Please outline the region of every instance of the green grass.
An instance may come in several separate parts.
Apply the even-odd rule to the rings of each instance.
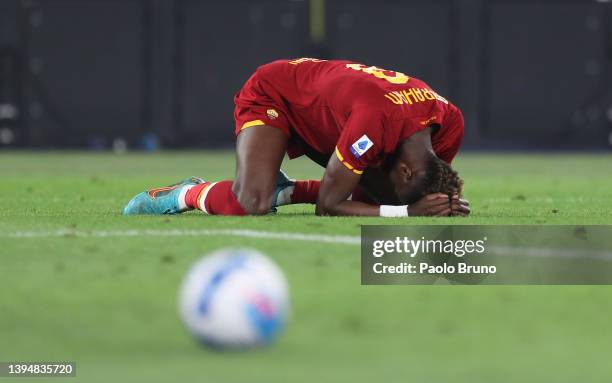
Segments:
[[[556,286],[360,286],[359,281],[359,250],[358,246],[222,237],[138,237],[100,238],[67,236],[56,238],[8,238],[7,233],[68,229],[89,230],[242,228],[313,233],[358,235],[361,224],[393,223],[398,224],[464,223],[474,224],[612,224],[612,155],[578,155],[472,154],[459,157],[456,166],[466,181],[466,197],[472,201],[473,215],[467,219],[439,218],[380,219],[315,217],[311,206],[285,207],[276,216],[235,218],[204,216],[196,212],[174,217],[123,217],[119,213],[127,199],[147,187],[163,185],[193,174],[213,180],[231,177],[234,171],[233,154],[225,152],[201,152],[113,155],[108,154],[0,152],[0,360],[76,360],[79,378],[66,381],[103,382],[166,382],[170,381],[239,382],[398,382],[608,382],[612,373],[610,358],[612,347],[612,287]],[[284,336],[271,348],[245,353],[213,353],[199,346],[186,335],[176,315],[176,290],[189,264],[200,255],[216,248],[238,244],[258,248],[273,257],[286,272],[292,289],[293,316]],[[300,178],[320,177],[323,170],[303,159],[284,163],[289,175]]]

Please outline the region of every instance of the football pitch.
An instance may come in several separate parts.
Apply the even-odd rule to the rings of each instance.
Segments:
[[[212,217],[194,211],[180,216],[123,217],[119,212],[135,193],[195,175],[212,181],[234,177],[234,153],[223,151],[119,155],[75,152],[0,152],[0,361],[77,361],[77,378],[65,378],[66,382],[399,382],[609,382],[612,375],[612,304],[612,286],[360,286],[359,245],[354,242],[363,224],[612,224],[612,154],[461,154],[454,164],[465,181],[465,196],[472,202],[473,214],[467,218],[374,218],[316,217],[310,204],[280,208],[278,214],[260,217]],[[198,345],[185,332],[177,316],[176,299],[179,284],[190,263],[206,252],[228,246],[254,247],[270,255],[286,273],[291,287],[292,317],[285,332],[272,347],[249,352],[211,352]],[[322,169],[304,159],[285,161],[283,168],[293,178],[320,178]]]

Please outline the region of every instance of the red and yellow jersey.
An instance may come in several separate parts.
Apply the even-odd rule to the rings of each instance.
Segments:
[[[438,94],[422,81],[404,74],[348,61],[302,58],[294,60],[280,60],[259,67],[235,98],[236,133],[253,126],[266,124],[283,130],[291,137],[288,152],[291,158],[304,154],[303,144],[322,154],[330,155],[335,152],[339,159],[350,169],[359,174],[368,167],[379,167],[387,156],[394,153],[399,144],[413,134],[433,124],[441,126],[432,137],[432,145],[437,155],[446,162],[452,162],[459,148],[463,135],[463,118],[459,109]]]

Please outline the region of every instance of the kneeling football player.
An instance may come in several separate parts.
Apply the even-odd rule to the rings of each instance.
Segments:
[[[463,118],[459,109],[438,94],[422,81],[404,74],[348,61],[303,58],[295,60],[280,60],[259,67],[235,97],[235,116],[237,141],[236,179],[212,182],[191,178],[171,186],[153,189],[136,195],[124,209],[124,214],[177,214],[194,208],[213,215],[260,215],[269,213],[282,204],[316,203],[316,214],[340,216],[464,216],[470,213],[469,202],[461,198],[462,181],[450,165],[460,146],[464,130]],[[291,158],[306,155],[325,168],[322,180],[290,180],[280,169],[285,153]]]

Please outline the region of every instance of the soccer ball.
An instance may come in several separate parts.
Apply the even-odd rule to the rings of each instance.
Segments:
[[[289,309],[289,288],[283,273],[275,263],[261,252],[251,249],[235,248],[237,249],[221,249],[203,257],[192,265],[183,282],[179,298],[179,311],[183,322],[192,335],[206,345],[215,348],[249,348],[270,343],[276,339],[285,326]]]

